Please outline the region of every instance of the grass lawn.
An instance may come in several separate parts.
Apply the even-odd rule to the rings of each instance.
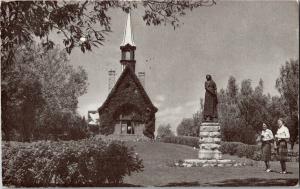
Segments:
[[[285,175],[279,174],[280,168],[279,162],[271,162],[271,167],[274,171],[270,173],[264,172],[264,163],[262,162],[253,161],[253,165],[254,166],[236,167],[193,167],[189,168],[181,167],[171,167],[167,165],[173,162],[182,159],[193,159],[198,157],[198,151],[190,147],[181,145],[156,142],[152,143],[148,142],[127,142],[127,146],[133,146],[135,150],[143,160],[144,167],[144,171],[139,173],[134,173],[133,175],[125,177],[124,182],[131,185],[148,186],[238,186],[261,186],[266,185],[270,186],[287,185],[294,185],[298,183],[299,173],[299,162],[287,162],[287,169],[289,173]],[[235,156],[224,155],[223,159],[234,159],[241,162],[252,161],[245,158],[239,158]]]

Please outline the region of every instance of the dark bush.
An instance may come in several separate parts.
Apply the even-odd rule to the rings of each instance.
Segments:
[[[245,144],[241,144],[237,146],[236,151],[236,155],[239,157],[245,157],[247,153],[248,149],[247,147],[249,146]]]
[[[237,149],[237,156],[240,157],[244,157],[253,159],[255,152],[259,152],[260,151],[260,147],[255,145],[252,145],[242,144],[238,146]]]
[[[253,159],[254,156],[256,152],[260,153],[260,146],[256,145],[250,145],[239,142],[222,142],[220,147],[220,151],[224,154],[236,155],[240,157],[244,157]],[[257,153],[256,156],[258,156]],[[254,157],[257,158],[259,157]]]
[[[236,155],[237,150],[238,146],[243,145],[244,145],[243,143],[239,142],[222,142],[220,147],[220,151],[224,154]]]
[[[45,187],[46,186],[103,186],[106,184],[113,184],[118,185],[122,180],[125,175],[129,175],[133,172],[138,172],[143,169],[142,160],[135,156],[132,148],[128,149],[123,143],[117,142],[107,143],[100,140],[92,139],[86,139],[79,141],[69,141],[51,142],[43,141],[31,143],[8,142],[2,143],[2,162],[3,184],[7,186]]]
[[[256,161],[260,161],[262,157],[262,154],[260,150],[256,151],[255,151],[253,155],[252,159]]]
[[[170,143],[185,145],[193,147],[199,148],[199,138],[197,137],[180,136],[167,136],[169,137],[164,137],[160,139],[161,142]]]

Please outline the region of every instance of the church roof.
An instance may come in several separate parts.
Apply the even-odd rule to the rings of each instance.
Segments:
[[[126,46],[128,44],[132,46],[135,46],[133,35],[132,31],[131,20],[130,12],[129,12],[127,17],[127,21],[125,27],[123,40],[121,44],[121,48],[122,46]]]
[[[105,101],[100,108],[98,108],[99,113],[108,105],[110,100],[114,95],[117,91],[118,87],[123,81],[125,77],[125,76],[129,74],[133,80],[137,85],[138,90],[139,90],[142,95],[142,96],[146,101],[148,105],[149,103],[151,107],[150,108],[156,112],[158,109],[154,106],[146,92],[139,80],[135,73],[134,73],[130,67],[126,66],[124,70],[114,86],[108,96]]]

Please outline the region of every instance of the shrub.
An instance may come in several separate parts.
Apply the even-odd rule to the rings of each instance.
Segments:
[[[141,171],[143,167],[142,160],[135,156],[132,148],[128,149],[123,143],[117,142],[107,143],[100,140],[92,139],[87,139],[79,141],[67,141],[53,142],[43,141],[31,143],[7,142],[2,144],[2,162],[3,184],[7,186],[11,185],[19,187],[22,186],[44,186],[102,186],[106,184],[117,184],[121,183],[124,176],[129,175],[133,172]]]
[[[199,138],[197,137],[180,136],[167,136],[169,137],[164,137],[160,139],[161,142],[170,143],[185,145],[193,147],[199,148]]]
[[[237,150],[238,146],[243,145],[243,143],[239,142],[222,142],[220,147],[220,151],[224,154],[236,155]]]
[[[253,145],[242,144],[238,146],[237,149],[237,156],[242,157],[251,158],[251,160],[254,156],[255,152],[260,151],[259,146]]]
[[[250,145],[239,142],[222,142],[220,147],[220,151],[224,154],[236,155],[240,157],[244,157],[253,159],[254,157],[255,155],[257,159],[259,155],[254,153],[259,153],[260,151],[260,146],[256,145]]]
[[[252,159],[256,161],[260,161],[262,157],[261,151],[255,151],[252,157]]]
[[[238,157],[242,157],[246,156],[248,149],[247,147],[249,146],[245,144],[241,144],[237,146],[236,150],[236,154]]]

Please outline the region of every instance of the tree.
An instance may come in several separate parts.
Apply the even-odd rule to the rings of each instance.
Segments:
[[[83,52],[92,50],[93,46],[103,45],[107,32],[110,32],[111,20],[107,13],[111,9],[119,8],[127,12],[133,8],[137,8],[140,4],[144,9],[143,19],[147,25],[151,25],[169,24],[175,28],[179,26],[179,17],[185,15],[187,10],[191,10],[203,6],[211,6],[215,4],[215,0],[185,1],[173,0],[163,1],[149,0],[141,2],[127,1],[90,1],[86,0],[84,1],[7,1],[1,2],[1,50],[2,54],[1,57],[2,67],[6,67],[13,59],[14,54],[13,50],[15,46],[19,46],[33,41],[35,37],[39,38],[44,46],[50,48],[54,48],[54,42],[51,37],[50,33],[57,33],[62,35],[66,51],[70,53],[75,47],[79,47]]]
[[[220,90],[219,95],[219,119],[222,125],[221,130],[222,135],[222,139],[225,141],[241,141],[243,137],[241,132],[242,128],[240,122],[240,114],[238,106],[239,89],[237,84],[236,83],[236,79],[232,76],[230,76],[228,80],[226,91],[222,89]]]
[[[253,90],[252,86],[251,81],[250,79],[245,79],[247,80],[243,80],[241,83],[241,95],[247,97],[251,96],[253,92]]]
[[[276,86],[281,95],[280,97],[276,96],[272,96],[269,94],[264,94],[264,83],[262,79],[260,79],[258,85],[253,89],[251,84],[251,80],[247,79],[242,81],[240,90],[236,90],[238,89],[235,78],[232,76],[229,78],[226,91],[222,89],[218,92],[219,98],[219,120],[222,124],[221,131],[223,141],[238,141],[251,144],[255,143],[255,135],[261,131],[262,123],[266,123],[273,132],[274,133],[278,130],[277,121],[280,117],[284,119],[291,132],[291,145],[296,140],[298,133],[298,108],[299,102],[297,97],[299,96],[298,89],[299,91],[299,65],[298,61],[292,60],[286,63],[280,70],[280,76],[276,82]]]
[[[2,104],[1,108],[2,112],[2,131],[7,136],[3,139],[9,139],[9,135],[13,128],[23,136],[23,141],[27,141],[33,137],[31,133],[41,134],[41,130],[45,135],[52,134],[57,135],[65,130],[69,126],[76,125],[80,120],[76,111],[78,102],[78,97],[84,94],[87,89],[87,73],[80,67],[76,70],[69,64],[66,52],[61,50],[56,47],[52,50],[48,50],[38,45],[33,44],[29,44],[26,48],[15,48],[16,56],[14,63],[11,67],[9,74],[3,78],[1,85]]]
[[[271,99],[270,95],[263,94],[263,81],[261,78],[257,87],[253,90],[251,84],[251,80],[243,80],[241,84],[241,88],[239,93],[235,78],[231,76],[228,81],[227,88],[225,92],[222,88],[219,93],[219,118],[222,125],[221,131],[223,140],[228,141],[238,141],[251,144],[255,143],[255,134],[261,131],[261,126],[263,122],[268,125],[272,125],[273,120],[271,119],[273,118],[270,112],[271,104]]]
[[[253,128],[253,124],[252,121],[253,119],[252,115],[254,114],[255,108],[256,108],[252,97],[253,93],[253,89],[251,85],[251,80],[247,79],[248,80],[243,80],[241,84],[241,91],[239,99],[238,105],[240,112],[241,120],[245,126],[249,129]]]
[[[278,118],[284,118],[282,119],[286,120],[287,116],[285,113],[284,101],[283,98],[276,96],[272,96],[274,97],[270,97],[271,99],[270,103],[268,107],[268,111],[270,114],[270,118],[268,122],[269,124],[269,126],[273,133],[276,133],[278,128],[278,122],[277,124]]]
[[[203,109],[204,107],[203,100],[204,99],[200,98],[200,110],[199,110],[191,116],[193,117],[191,118],[183,118],[183,119],[176,129],[177,135],[182,136],[189,136],[198,137],[199,135],[199,131],[200,125],[202,121],[203,117]]]
[[[192,118],[184,118],[178,126],[176,130],[177,131],[177,135],[182,136],[197,136],[197,129],[198,131],[197,126],[198,128],[197,124],[195,128],[194,121]]]
[[[253,90],[251,85],[251,81],[250,80],[246,80],[242,81],[240,98],[238,102],[238,106],[240,111],[241,121],[241,122],[245,127],[245,129],[249,132],[249,136],[246,136],[249,138],[243,138],[248,140],[247,141],[246,143],[255,143],[255,135],[261,131],[262,127],[262,123],[267,123],[265,124],[270,125],[271,116],[268,108],[270,103],[270,98],[266,95],[263,94],[263,80],[261,79],[260,78],[258,86]]]
[[[4,78],[2,74],[1,87],[1,100],[2,122],[2,134],[3,138],[8,140],[12,137],[11,135],[16,132],[23,134],[17,139],[24,141],[28,141],[32,134],[30,133],[37,123],[35,117],[35,113],[39,112],[39,108],[44,104],[42,91],[42,87],[38,77],[33,71],[31,66],[26,63],[34,61],[33,60],[32,52],[27,51],[23,51],[23,55],[21,52],[20,48],[16,50],[17,55],[15,63],[11,67],[9,74]]]
[[[291,60],[286,62],[280,69],[280,74],[276,81],[276,87],[280,94],[283,100],[286,113],[288,116],[287,123],[288,121],[287,125],[290,129],[291,137],[292,148],[295,141],[298,135],[298,129],[299,109],[298,111],[299,103],[299,60],[295,60],[291,59]]]
[[[166,124],[168,125],[160,125],[157,130],[157,137],[160,138],[171,136],[174,136],[174,134],[172,130],[171,131],[171,127],[170,124]]]
[[[233,102],[236,102],[238,94],[238,89],[239,91],[238,85],[236,83],[236,79],[232,76],[230,76],[228,80],[227,88],[226,92],[227,94]]]

